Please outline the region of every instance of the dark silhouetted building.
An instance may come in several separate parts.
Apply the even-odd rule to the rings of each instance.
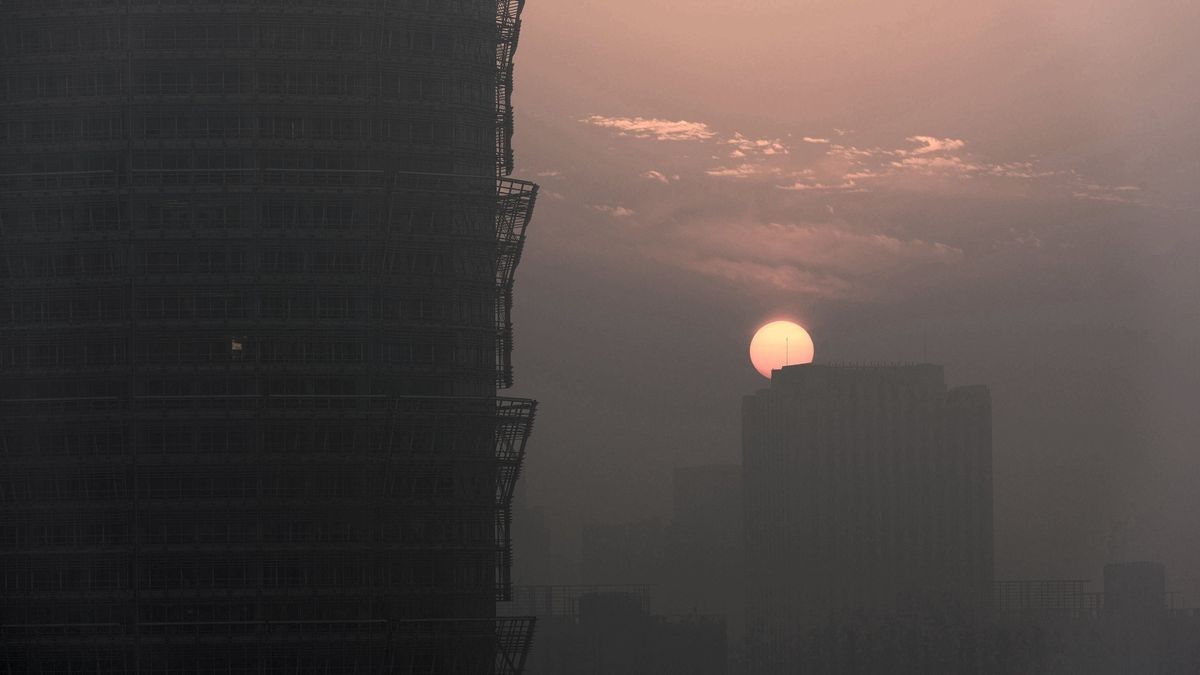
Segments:
[[[517,671],[528,642],[529,620],[496,618],[494,602],[509,590],[508,507],[532,420],[534,402],[497,397],[511,382],[511,288],[537,186],[512,179],[512,65],[522,0],[212,0],[11,0],[0,4],[0,648],[0,667],[11,673],[485,673]]]
[[[748,602],[747,629],[758,672],[793,672],[800,661],[798,638],[824,625],[836,632],[842,622],[915,611],[934,616],[949,609],[983,607],[990,601],[993,566],[990,397],[986,387],[947,389],[941,366],[845,366],[801,365],[775,370],[770,387],[744,399],[743,416]]]

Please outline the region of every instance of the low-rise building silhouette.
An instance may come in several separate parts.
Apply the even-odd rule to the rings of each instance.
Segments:
[[[1177,607],[1177,597],[1167,592],[1165,568],[1155,561],[1106,564],[1104,571],[1103,592],[1090,591],[1085,580],[1002,581],[996,584],[997,625],[1008,627],[1010,634],[1021,633],[1023,641],[994,640],[997,663],[1023,663],[1029,672],[1048,672],[1087,675],[1172,675],[1197,672],[1200,662],[1200,610]]]
[[[695,614],[679,617],[667,617],[652,614],[649,586],[519,586],[514,588],[513,601],[501,604],[501,612],[513,616],[535,616],[538,620],[538,637],[528,659],[525,672],[529,675],[724,675],[726,671],[726,636],[724,620]]]

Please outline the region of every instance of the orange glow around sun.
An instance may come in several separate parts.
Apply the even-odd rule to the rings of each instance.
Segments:
[[[813,362],[814,352],[814,343],[808,332],[802,326],[790,321],[774,321],[759,328],[750,344],[749,353],[752,362],[757,371],[765,377],[770,378],[772,371],[787,365],[807,364]]]

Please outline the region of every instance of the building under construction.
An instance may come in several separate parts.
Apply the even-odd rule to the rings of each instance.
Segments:
[[[497,396],[511,381],[511,288],[537,186],[512,179],[512,64],[523,0],[5,0],[0,9],[0,673],[515,673],[521,670],[533,626],[530,618],[497,618],[495,602],[509,595],[509,506],[534,414],[534,402]]]

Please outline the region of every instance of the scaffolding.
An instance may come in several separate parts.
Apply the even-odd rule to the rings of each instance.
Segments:
[[[524,181],[501,179],[498,186],[497,235],[497,301],[496,306],[498,386],[502,388],[512,387],[513,381],[512,368],[513,334],[512,316],[514,276],[524,246],[526,229],[531,220],[537,194],[537,185]]]
[[[402,172],[395,174],[388,197],[388,219],[394,217],[396,200],[412,202],[415,195],[436,196],[457,195],[461,205],[472,198],[474,208],[461,208],[450,230],[457,233],[467,233],[478,230],[478,225],[471,222],[471,214],[488,213],[492,219],[495,239],[495,270],[496,386],[503,389],[513,386],[513,329],[512,316],[515,273],[525,245],[526,231],[532,219],[538,192],[538,185],[529,181],[481,176]]]
[[[110,421],[116,412],[136,408],[131,424],[118,425],[118,441],[102,450],[112,458],[83,472],[65,473],[77,461],[48,453],[44,438],[6,434],[2,448],[5,472],[2,484],[7,502],[22,500],[37,505],[52,494],[69,502],[62,507],[41,506],[43,514],[61,513],[78,523],[80,500],[125,500],[140,497],[191,499],[206,496],[224,499],[260,500],[271,495],[303,497],[339,476],[324,475],[316,482],[286,488],[273,485],[269,479],[285,472],[274,461],[322,461],[360,473],[353,483],[355,497],[382,507],[405,495],[418,495],[426,486],[411,484],[417,478],[436,481],[449,460],[456,466],[454,475],[465,475],[495,489],[491,495],[474,491],[475,499],[464,504],[499,514],[494,536],[488,541],[495,555],[497,599],[511,598],[511,540],[508,531],[514,488],[521,470],[537,407],[534,400],[515,398],[343,396],[139,396],[127,401],[114,397],[0,400],[0,410],[6,419],[21,418],[31,425],[49,425],[67,418],[82,427]],[[200,427],[212,421],[236,421],[248,445],[226,450],[208,470],[220,470],[229,480],[225,486],[210,486],[208,495],[197,495],[194,477],[210,483],[216,477],[164,463],[165,452],[195,453],[188,425],[197,420]],[[313,436],[349,425],[363,431],[361,438],[340,438],[340,445],[294,446],[280,451],[273,442],[275,433],[288,429]],[[477,448],[489,436],[490,454],[446,456],[442,445],[461,443]],[[159,446],[146,439],[160,427],[173,429],[172,447]],[[16,541],[26,541],[31,528],[11,526],[4,534]],[[481,539],[442,540],[439,545],[480,546]],[[130,471],[124,465],[141,459],[141,464]],[[401,548],[422,548],[402,542]],[[136,539],[126,533],[123,542]]]
[[[496,52],[496,111],[497,171],[499,176],[506,176],[512,173],[514,166],[514,156],[512,142],[514,131],[514,115],[512,102],[514,77],[514,59],[520,32],[521,22],[520,18],[524,5],[524,0],[497,0],[497,28],[498,38]]]
[[[531,400],[507,398],[353,397],[147,397],[126,401],[109,397],[0,401],[3,418],[21,417],[43,437],[5,435],[3,458],[5,502],[23,502],[0,512],[0,534],[11,554],[3,568],[5,658],[38,661],[83,650],[102,663],[170,652],[175,664],[217,644],[242,645],[241,657],[264,665],[291,652],[272,638],[306,645],[307,663],[336,658],[335,651],[376,644],[348,623],[339,624],[340,632],[324,632],[326,603],[298,602],[291,593],[302,588],[341,597],[339,614],[380,615],[380,606],[413,604],[432,590],[410,575],[446,556],[496,570],[493,579],[464,580],[436,591],[451,596],[476,596],[488,582],[499,600],[511,599],[511,502],[537,405]],[[434,639],[422,632],[399,639],[393,629],[389,659],[443,659],[479,651],[463,647],[461,631]],[[520,672],[533,621],[511,616],[497,625],[498,672]],[[99,453],[103,461],[82,463],[48,452],[52,427],[66,420],[85,435],[98,426],[115,438],[104,448],[60,443],[68,453]],[[247,446],[226,446],[223,452],[196,453],[199,430],[217,425],[240,432]],[[490,455],[446,457],[444,445],[477,445],[473,436],[490,435]],[[365,651],[337,672],[373,672]],[[82,598],[107,598],[105,604],[87,609],[89,622],[77,624]],[[439,504],[433,498],[446,488],[465,493],[457,505]],[[375,522],[341,521],[335,514],[374,511]],[[114,412],[136,408],[133,418],[113,426]],[[198,599],[176,606],[179,593],[198,594]],[[443,629],[481,624],[461,622],[430,624]],[[86,547],[87,553],[66,553],[63,544]],[[360,431],[359,439],[340,434],[349,427]],[[181,451],[191,458],[186,468],[176,461]],[[492,672],[466,667],[445,672]],[[456,642],[439,652],[425,647]],[[321,544],[320,557],[304,551]],[[299,446],[279,442],[289,434]],[[485,500],[478,488],[491,485]]]

